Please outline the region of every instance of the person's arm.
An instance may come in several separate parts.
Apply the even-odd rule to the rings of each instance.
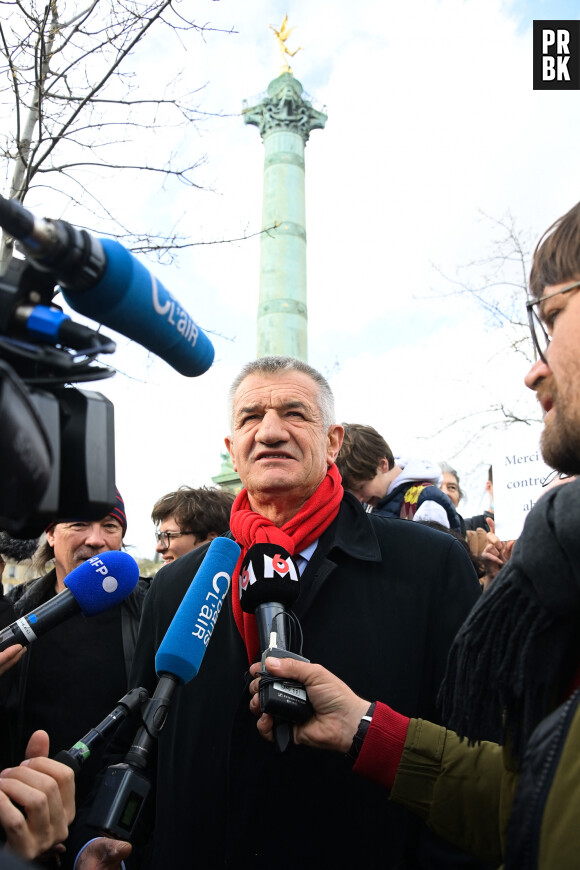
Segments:
[[[25,760],[17,767],[6,769],[0,772],[0,824],[6,833],[6,848],[27,860],[31,860],[62,843],[68,835],[68,826],[74,817],[74,773],[69,767],[48,758],[49,744],[48,735],[43,731],[37,731],[31,737],[27,747]]]
[[[16,616],[13,603],[8,596],[4,594],[2,582],[1,582],[4,563],[0,554],[0,628],[4,628],[16,620]],[[20,644],[14,644],[0,652],[0,676],[8,670],[22,657],[25,651],[25,647]]]
[[[505,832],[501,826],[500,806],[509,806],[514,782],[505,782],[501,747],[486,742],[471,747],[453,732],[423,719],[408,719],[384,704],[378,703],[353,768],[354,772],[380,783],[390,790],[392,800],[422,818],[435,833],[496,867],[502,859],[501,839]],[[301,681],[305,686],[315,714],[305,724],[292,726],[294,741],[314,748],[348,752],[361,719],[369,709],[369,702],[358,697],[345,683],[321,666],[291,659],[274,659],[270,657],[265,660],[269,674]],[[252,713],[260,717],[256,726],[265,739],[272,740],[272,717],[261,713],[258,694],[260,662],[249,668],[255,678],[250,685]]]
[[[346,754],[350,750],[362,719],[369,709],[369,701],[360,698],[342,681],[322,666],[296,660],[267,657],[266,668],[271,675],[296,680],[304,684],[315,713],[305,724],[292,726],[294,743],[302,743],[312,748],[333,750]],[[410,719],[400,715],[385,704],[377,703],[361,747],[357,746],[358,753],[353,768],[356,773],[378,782],[388,788],[392,787],[403,750]],[[273,720],[271,716],[261,713],[258,693],[260,679],[255,678],[250,685],[252,696],[250,707],[253,713],[259,717],[257,727],[261,734],[268,740],[272,740]],[[257,678],[261,666],[257,663],[250,667],[250,673]]]
[[[482,553],[482,558],[485,568],[485,575],[482,581],[485,589],[493,581],[502,568],[511,557],[515,540],[501,541],[495,533],[495,525],[493,520],[489,520],[491,531],[487,533],[487,544]]]
[[[290,659],[280,659],[268,657],[266,661],[266,668],[270,674],[300,681],[305,685],[309,698],[314,709],[314,714],[304,725],[293,725],[293,741],[298,744],[303,743],[312,748],[334,750],[345,753],[349,750],[361,718],[366,713],[370,702],[359,697],[345,684],[322,666]],[[259,732],[267,739],[272,741],[273,719],[267,714],[261,714],[258,691],[260,678],[255,678],[249,687],[253,696],[250,705],[252,712],[260,717],[257,724]],[[257,663],[250,668],[251,675],[256,676],[261,666]]]

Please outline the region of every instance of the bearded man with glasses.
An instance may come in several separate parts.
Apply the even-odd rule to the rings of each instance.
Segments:
[[[546,274],[538,275],[539,268],[532,270],[530,286],[537,298],[527,303],[531,331],[538,358],[525,380],[527,386],[535,391],[544,413],[544,428],[541,442],[542,452],[546,462],[559,471],[571,475],[580,473],[580,361],[578,354],[580,331],[580,281],[565,281],[553,280],[555,265],[551,262],[544,269]],[[580,261],[576,266],[576,272],[580,271]],[[551,280],[549,285],[544,284],[544,280]],[[549,237],[545,244],[553,243]],[[578,211],[578,206],[572,211]]]

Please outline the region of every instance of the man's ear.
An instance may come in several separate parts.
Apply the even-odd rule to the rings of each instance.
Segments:
[[[327,435],[327,464],[329,465],[335,462],[343,442],[344,434],[344,427],[339,424],[334,424],[329,429]]]
[[[54,534],[54,526],[53,526],[45,532],[47,540],[49,546],[53,548],[54,546],[55,535]]]
[[[234,444],[234,440],[229,436],[225,436],[224,442],[229,453],[232,463],[233,468],[237,473],[236,461],[235,463]]]
[[[378,471],[382,473],[386,473],[390,470],[389,465],[389,463],[386,457],[382,457],[379,463],[378,470]]]

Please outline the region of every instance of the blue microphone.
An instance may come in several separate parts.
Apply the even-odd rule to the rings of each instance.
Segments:
[[[145,771],[153,745],[165,723],[175,687],[188,683],[198,672],[225,597],[240,553],[240,548],[236,542],[227,538],[215,538],[211,543],[201,565],[175,614],[156,654],[155,665],[159,680],[153,696],[147,703],[142,724],[123,762],[107,768],[89,814],[88,825],[112,837],[130,840],[140,817],[151,787],[149,775]]]
[[[158,649],[155,660],[155,668],[158,675],[171,674],[181,683],[187,683],[197,674],[231,581],[231,577],[240,553],[240,547],[234,540],[222,537],[213,539],[200,567],[182,601]]]
[[[91,558],[74,569],[64,580],[66,589],[5,628],[0,633],[0,652],[16,642],[26,646],[62,622],[80,612],[89,617],[102,612],[122,602],[136,586],[139,578],[139,568],[134,559],[127,553],[120,551],[108,551]]]
[[[74,282],[61,285],[62,293],[68,304],[76,311],[111,328],[137,342],[166,361],[181,374],[190,377],[201,375],[209,369],[214,359],[214,348],[210,341],[180,304],[134,256],[116,240],[100,239],[106,263],[103,273],[98,282],[89,289],[76,289]]]
[[[74,310],[115,330],[162,358],[181,374],[190,377],[201,375],[208,370],[214,359],[214,346],[181,305],[133,255],[116,240],[98,239],[64,221],[37,218],[19,203],[0,196],[0,225],[17,239],[35,267],[54,276],[67,302]],[[27,308],[25,315],[28,319],[31,313]]]
[[[232,539],[220,537],[213,539],[200,566],[170,624],[155,656],[155,667],[159,680],[144,717],[144,725],[138,733],[125,759],[130,767],[142,768],[146,766],[153,742],[153,738],[158,736],[165,722],[172,696],[176,687],[188,683],[198,672],[224,600],[231,583],[231,576],[235,568],[240,552],[240,546]]]

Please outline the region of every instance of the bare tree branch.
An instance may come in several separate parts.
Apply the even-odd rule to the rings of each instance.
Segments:
[[[434,265],[435,270],[452,289],[446,292],[430,292],[430,298],[448,298],[461,296],[471,298],[487,316],[487,323],[490,328],[510,327],[512,332],[511,342],[514,349],[524,354],[529,361],[533,361],[533,349],[529,333],[525,304],[527,297],[527,278],[529,271],[531,255],[531,244],[529,236],[518,229],[511,213],[498,219],[482,213],[482,217],[491,225],[494,236],[490,243],[491,250],[487,256],[457,268],[457,277],[450,277]]]
[[[484,314],[486,328],[491,332],[500,333],[505,342],[502,350],[490,352],[490,364],[495,357],[515,353],[522,355],[529,364],[534,363],[534,349],[529,330],[525,306],[532,246],[530,234],[520,231],[510,213],[498,219],[482,213],[484,224],[491,228],[489,250],[485,256],[457,268],[455,276],[449,276],[435,266],[435,270],[443,281],[443,290],[431,291],[428,298],[437,299],[463,298],[474,302],[476,308]],[[462,431],[461,424],[473,419],[478,419],[478,430],[504,428],[517,423],[531,424],[541,422],[531,409],[521,413],[499,401],[487,406],[486,392],[482,390],[480,407],[454,419],[428,437],[433,437],[453,429]],[[465,443],[457,448],[456,457],[469,443],[470,437],[466,436]],[[495,339],[489,346],[497,347],[498,343]]]
[[[219,244],[231,244],[247,240],[268,233],[279,226],[279,222],[275,222],[273,226],[251,233],[245,233],[241,236],[227,239],[201,240],[180,242],[176,240],[171,246],[172,250],[189,248],[199,246],[209,246]],[[166,250],[166,246],[163,245],[156,247],[149,243],[145,246],[132,245],[131,250],[136,253],[152,252]]]
[[[96,224],[109,221],[120,238],[126,233],[121,221],[111,215],[102,185],[95,193],[87,189],[86,171],[103,169],[109,178],[122,171],[163,177],[163,185],[170,179],[198,189],[202,187],[196,175],[206,158],[166,156],[174,148],[170,145],[161,159],[155,156],[161,149],[145,148],[145,136],[155,147],[154,132],[162,133],[166,140],[173,130],[186,130],[202,119],[228,117],[201,109],[198,102],[204,86],[192,90],[187,78],[172,73],[168,82],[154,86],[157,96],[135,75],[132,55],[163,27],[169,39],[178,39],[178,51],[190,51],[192,37],[206,38],[209,33],[234,33],[190,20],[175,9],[177,0],[90,0],[80,9],[66,0],[0,0],[0,117],[11,119],[0,134],[0,155],[8,181],[6,196],[24,201],[32,188],[57,190],[63,202],[79,203],[85,212],[89,201],[99,208],[93,214]],[[158,228],[151,234],[126,232],[129,238],[142,238],[142,249],[160,252],[175,243],[188,247],[194,243]],[[4,270],[11,255],[10,241],[3,237],[0,255],[0,271]]]

